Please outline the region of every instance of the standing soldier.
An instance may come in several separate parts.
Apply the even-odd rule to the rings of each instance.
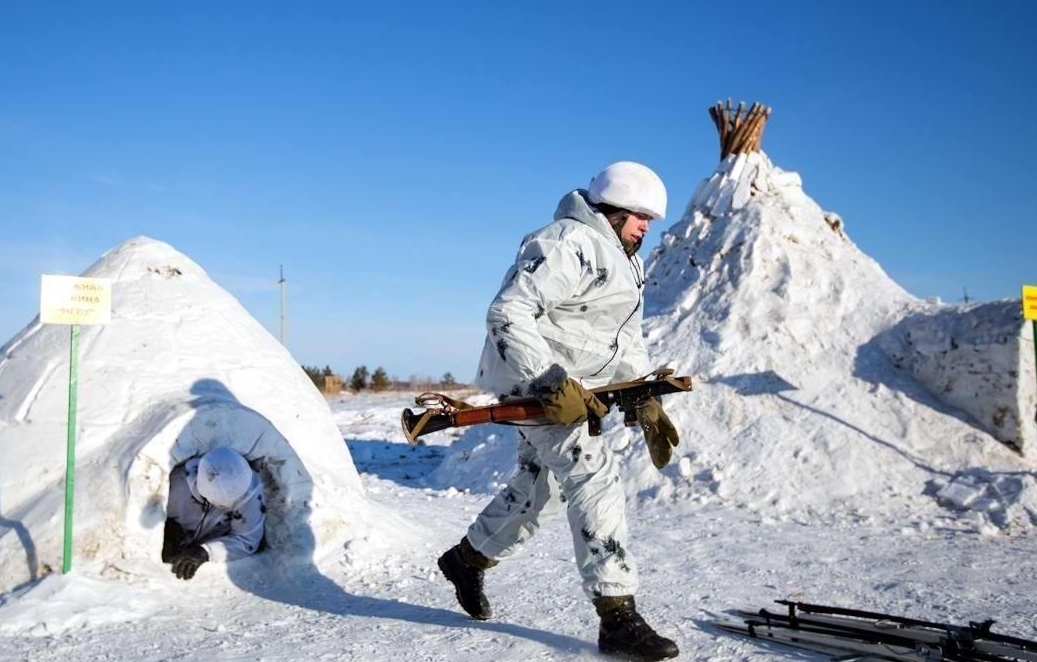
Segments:
[[[573,536],[576,562],[586,591],[600,617],[599,650],[653,661],[678,655],[676,643],[657,634],[636,611],[634,597],[638,584],[636,564],[629,550],[624,493],[614,455],[600,437],[591,437],[583,424],[591,412],[601,417],[608,410],[588,389],[643,376],[650,371],[641,331],[644,271],[637,252],[652,220],[664,217],[667,197],[664,184],[650,168],[634,162],[613,163],[591,180],[588,190],[575,190],[561,198],[552,223],[526,237],[487,315],[488,332],[475,383],[502,398],[534,396],[544,404],[548,425],[521,428],[517,475],[485,508],[460,542],[441,556],[437,564],[454,587],[460,606],[475,619],[486,620],[492,613],[483,590],[483,572],[509,556],[536,533],[542,517],[557,512],[564,503]],[[679,438],[657,399],[652,398],[637,411],[655,466],[665,467]]]

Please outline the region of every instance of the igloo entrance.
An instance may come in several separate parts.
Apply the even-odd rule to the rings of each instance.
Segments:
[[[262,479],[266,506],[265,549],[262,555],[278,562],[313,553],[313,533],[309,529],[313,480],[295,452],[276,428],[264,417],[237,402],[218,398],[201,398],[185,403],[164,403],[138,427],[137,447],[119,455],[132,458],[124,470],[127,495],[121,554],[124,563],[132,566],[157,564],[163,543],[170,474],[175,468],[215,447],[224,446],[242,454]]]

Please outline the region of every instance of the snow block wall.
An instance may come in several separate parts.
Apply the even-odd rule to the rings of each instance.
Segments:
[[[357,473],[326,402],[287,351],[229,294],[214,283],[198,265],[165,243],[139,236],[109,251],[82,275],[113,279],[113,313],[110,325],[82,327],[77,442],[75,568],[131,580],[169,572],[159,561],[170,470],[179,463],[218,445],[231,446],[246,456],[264,479],[269,505],[268,562],[309,561],[341,540],[363,515],[367,506]],[[69,354],[69,327],[40,324],[37,318],[0,349],[0,592],[60,567]]]
[[[1037,423],[1033,420],[1037,409],[1037,381],[1034,374],[1034,349],[1031,324],[1023,320],[1020,300],[1004,300],[965,306],[951,306],[912,314],[881,336],[880,343],[897,368],[907,371],[940,400],[971,415],[981,427],[1002,442],[1033,457],[1037,443]]]

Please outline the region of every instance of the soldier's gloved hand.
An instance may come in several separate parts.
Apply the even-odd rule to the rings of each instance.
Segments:
[[[186,580],[190,580],[195,574],[200,566],[209,560],[209,556],[205,549],[198,545],[192,545],[183,549],[176,553],[172,560],[172,571],[179,579]]]
[[[161,559],[163,563],[171,563],[185,537],[185,532],[182,526],[172,519],[167,519],[165,523],[163,546],[161,553]]]
[[[589,412],[601,417],[608,413],[608,409],[593,393],[586,389],[577,381],[570,377],[565,380],[558,389],[539,399],[545,408],[545,418],[558,425],[569,426],[579,424],[587,420]]]
[[[649,398],[638,405],[636,412],[638,421],[642,428],[652,461],[655,467],[660,470],[668,464],[672,456],[672,449],[678,445],[679,437],[676,429],[664,411],[657,398]]]

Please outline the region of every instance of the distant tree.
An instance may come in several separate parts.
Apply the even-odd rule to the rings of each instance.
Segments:
[[[457,385],[456,379],[454,377],[451,372],[446,372],[443,376],[441,380],[441,385],[448,387],[452,387]]]
[[[375,391],[381,391],[387,389],[390,385],[390,380],[386,372],[383,367],[379,366],[376,369],[371,378],[371,388]]]
[[[354,370],[349,382],[349,388],[356,392],[367,388],[368,384],[369,372],[366,366],[362,365]]]
[[[326,377],[328,376],[332,376],[334,373],[330,366],[326,365],[322,372],[322,375]]]
[[[409,378],[409,388],[413,390],[428,390],[434,386],[435,382],[431,376],[414,373]]]
[[[320,369],[314,366],[301,365],[303,370],[319,390],[324,389],[324,375]]]

